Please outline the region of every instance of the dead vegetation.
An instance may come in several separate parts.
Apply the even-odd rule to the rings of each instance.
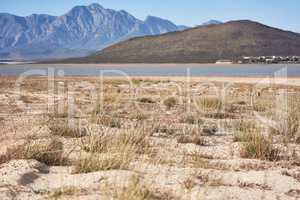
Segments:
[[[170,109],[176,105],[178,100],[174,97],[170,97],[166,99],[165,99],[163,103],[164,103],[164,105],[168,108],[166,109]]]
[[[279,159],[279,150],[274,147],[272,142],[272,138],[267,138],[264,136],[258,133],[249,135],[245,138],[243,139],[247,140],[242,144],[241,155],[242,157],[247,158],[261,159],[266,160],[275,161]]]
[[[90,175],[101,176],[87,188],[74,184],[60,185],[56,189],[46,190],[40,193],[47,194],[49,199],[60,199],[81,197],[93,194],[98,195],[101,187],[101,194],[111,199],[138,200],[182,199],[195,193],[204,191],[204,187],[208,188],[207,196],[214,189],[237,190],[247,188],[248,192],[255,195],[257,191],[266,190],[281,193],[268,185],[254,183],[253,180],[243,182],[223,180],[221,175],[231,173],[227,178],[248,179],[248,174],[263,173],[276,173],[283,169],[296,170],[285,174],[288,187],[292,186],[287,177],[298,177],[297,171],[300,159],[299,112],[298,108],[300,104],[294,99],[284,117],[278,117],[266,102],[273,100],[276,89],[261,93],[258,101],[251,102],[251,85],[236,84],[226,98],[227,103],[214,96],[215,91],[210,86],[202,91],[195,91],[197,83],[191,83],[195,98],[189,99],[172,87],[172,81],[145,81],[139,78],[133,82],[133,87],[146,87],[139,96],[130,96],[130,87],[128,82],[120,80],[105,80],[103,88],[103,103],[98,98],[96,103],[88,102],[87,85],[83,84],[74,91],[74,95],[80,100],[75,101],[86,115],[79,115],[76,110],[72,113],[66,104],[61,112],[49,112],[34,118],[40,120],[34,127],[30,127],[30,137],[20,128],[17,120],[3,117],[0,122],[4,130],[8,123],[12,125],[7,133],[13,133],[13,140],[17,141],[16,145],[9,145],[0,155],[0,164],[4,165],[14,160],[36,160],[49,166],[50,170],[49,177],[53,176],[53,169],[57,174],[62,168],[64,176],[71,176],[70,181],[75,177],[79,177],[88,182]],[[138,175],[132,178],[127,178],[128,182],[121,187],[117,178],[124,176],[123,172],[129,172]],[[31,106],[33,102],[47,98],[30,99],[38,94],[30,95],[26,94],[21,100]],[[256,118],[257,114],[275,121],[275,127]],[[45,95],[43,89],[29,88],[32,83],[23,85],[28,91],[35,92]],[[112,185],[107,188],[103,188],[104,181]],[[91,79],[86,81],[95,85],[96,81]],[[177,81],[176,84],[185,86],[184,82]],[[66,83],[75,83],[71,77]],[[276,176],[276,181],[280,181],[281,177]],[[111,176],[116,176],[116,180],[112,180]],[[65,98],[58,95],[57,99]],[[5,134],[4,140],[9,137]],[[215,86],[221,87],[219,83]],[[45,179],[49,178],[41,175]]]
[[[65,165],[67,162],[66,158],[64,158],[62,154],[63,152],[63,144],[59,139],[55,138],[50,138],[52,139],[38,140],[29,140],[31,139],[26,140],[23,144],[14,146],[7,149],[6,153],[0,157],[0,162],[3,163],[9,162],[10,160],[19,159],[34,159],[40,162],[44,163],[48,165]]]

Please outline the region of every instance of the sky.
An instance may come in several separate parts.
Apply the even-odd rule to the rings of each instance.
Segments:
[[[168,19],[177,24],[182,25],[195,26],[212,19],[220,20],[224,22],[232,20],[248,19],[260,22],[270,26],[272,26],[300,33],[300,0],[0,0],[0,12],[5,12],[22,16],[29,15],[33,13],[42,14],[61,15],[67,12],[73,7],[77,5],[88,5],[92,3],[98,3],[107,8],[118,10],[125,10],[139,19],[144,19],[149,15],[156,16]]]

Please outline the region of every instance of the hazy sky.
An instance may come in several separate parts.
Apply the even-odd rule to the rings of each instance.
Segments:
[[[182,24],[191,26],[200,24],[210,19],[215,19],[223,21],[242,19],[249,19],[261,22],[268,25],[298,32],[300,32],[300,0],[0,0],[0,12],[7,12],[23,16],[32,14],[33,13],[45,13],[55,15],[62,15],[76,5],[87,5],[93,3],[98,3],[107,8],[110,8],[118,10],[122,9],[127,11],[138,18],[143,19],[148,15],[153,15],[168,19],[178,24]]]

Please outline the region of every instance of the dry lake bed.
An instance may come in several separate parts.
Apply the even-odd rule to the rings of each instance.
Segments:
[[[100,80],[96,77],[55,77],[53,80],[43,76],[36,76],[17,81],[17,76],[1,76],[0,83],[0,199],[84,199],[88,200],[111,199],[129,200],[202,199],[300,199],[300,193],[300,78],[289,78],[285,79],[249,77],[194,77],[190,78],[182,77],[105,77]]]

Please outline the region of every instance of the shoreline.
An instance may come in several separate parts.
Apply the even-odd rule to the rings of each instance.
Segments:
[[[230,83],[253,84],[264,84],[262,85],[268,84],[281,85],[300,86],[300,76],[296,77],[279,78],[275,79],[272,77],[250,77],[218,76],[220,77],[214,76],[199,76],[195,77],[177,76],[130,76],[126,77],[122,76],[104,76],[102,80],[132,80],[155,81],[171,81],[188,82],[186,81],[195,82],[211,82]],[[99,76],[85,76],[75,75],[73,76],[55,77],[56,79],[75,80],[80,80],[84,81],[89,80],[96,80],[100,78]],[[0,80],[3,79],[15,79],[19,76],[0,76]],[[27,79],[46,79],[48,76],[32,76]]]
[[[229,66],[237,66],[241,67],[246,66],[275,66],[288,65],[295,66],[299,65],[300,68],[300,63],[287,63],[267,64],[264,63],[260,64],[255,63],[251,64],[240,64],[236,63],[228,64],[206,63],[72,63],[74,64],[68,63],[27,63],[23,62],[25,63],[2,64],[0,62],[0,67],[22,66],[41,67],[49,67],[47,66],[56,67],[62,66],[66,67],[70,66],[71,67],[80,67],[84,66],[95,67],[143,67],[165,67],[172,66],[170,67],[179,66],[189,66],[193,67],[200,66],[198,67],[210,65],[215,66],[220,66],[224,67]]]

